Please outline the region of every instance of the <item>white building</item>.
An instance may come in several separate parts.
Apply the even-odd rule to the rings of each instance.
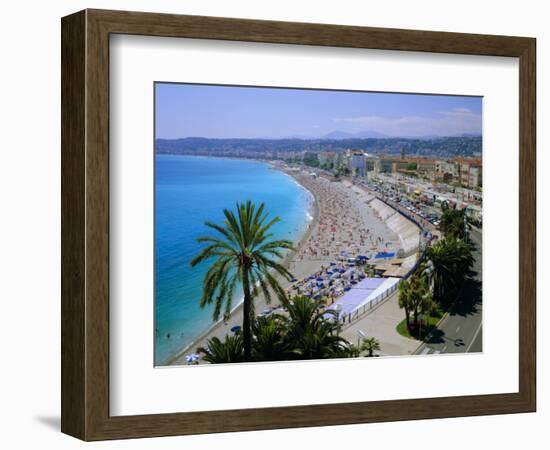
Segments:
[[[353,174],[360,177],[364,177],[366,173],[366,160],[364,152],[352,152],[351,159],[351,167]]]
[[[351,156],[351,169],[354,174],[360,177],[366,177],[367,173],[376,169],[377,163],[375,162],[379,159],[376,156],[368,154],[367,152],[359,151],[352,151]]]

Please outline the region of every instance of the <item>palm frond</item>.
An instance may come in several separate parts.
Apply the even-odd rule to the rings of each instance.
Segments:
[[[228,251],[224,246],[218,243],[214,243],[202,249],[200,253],[193,258],[190,262],[190,266],[194,267],[204,261],[213,257],[220,256],[234,256],[234,253],[232,251]]]
[[[213,229],[221,234],[230,242],[238,246],[238,241],[237,237],[233,234],[231,229],[228,229],[222,226],[217,224],[210,221],[206,221],[205,224],[208,227]]]

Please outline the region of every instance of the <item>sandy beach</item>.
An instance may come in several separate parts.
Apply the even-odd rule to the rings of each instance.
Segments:
[[[312,274],[319,273],[332,262],[345,258],[366,255],[370,257],[379,252],[397,252],[401,244],[399,236],[387,226],[383,218],[370,204],[372,196],[348,182],[336,182],[303,170],[285,168],[277,165],[274,170],[282,170],[293,178],[313,195],[314,200],[311,210],[313,217],[299,242],[295,246],[296,250],[285,257],[284,264],[299,282]],[[186,365],[185,356],[196,351],[197,347],[206,346],[207,341],[213,337],[223,338],[233,326],[242,324],[242,303],[233,309],[229,319],[225,322],[221,320],[213,325],[163,365]],[[264,297],[259,296],[254,300],[256,314],[279,305],[275,298],[268,306]],[[281,284],[286,289],[290,289],[292,283],[283,280]]]

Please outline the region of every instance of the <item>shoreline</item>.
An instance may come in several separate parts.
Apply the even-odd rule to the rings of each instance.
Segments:
[[[294,251],[290,252],[283,257],[282,262],[298,281],[298,286],[308,277],[319,272],[333,261],[337,261],[354,254],[368,255],[372,258],[379,252],[397,252],[403,242],[401,234],[404,230],[397,230],[394,222],[390,224],[370,202],[371,194],[349,182],[335,183],[323,176],[319,176],[301,168],[291,168],[274,161],[262,162],[292,178],[300,187],[310,193],[313,199],[312,217],[306,230],[297,241]],[[229,319],[225,323],[223,318],[212,324],[185,346],[155,367],[166,367],[187,365],[185,356],[196,351],[196,347],[205,347],[208,340],[214,337],[223,339],[234,325],[242,325],[243,298],[232,310]],[[262,294],[253,301],[256,311],[261,312],[267,309],[277,309],[281,306],[276,298],[268,305]],[[296,284],[279,278],[281,285],[285,290]],[[398,212],[390,207],[392,213]],[[342,214],[345,210],[349,214]]]
[[[213,323],[184,347],[160,364],[154,367],[163,367],[187,365],[184,359],[187,353],[194,353],[197,347],[205,346],[207,340],[214,336],[223,328],[224,330],[224,335],[228,333],[230,326],[229,322],[236,322],[239,326],[242,322],[243,298],[239,303],[230,311],[230,321],[226,322],[221,318],[216,322]],[[307,227],[300,237],[294,251],[287,253],[284,257],[281,263],[288,270],[297,278],[301,278],[290,269],[293,262],[292,258],[301,251],[317,227],[320,213],[319,200],[314,192],[313,192],[306,187],[289,171],[277,166],[271,162],[257,161],[268,165],[274,170],[278,170],[290,177],[303,189],[309,193],[313,199],[312,210],[307,212],[310,212],[312,217]],[[257,310],[265,309],[267,305],[266,300],[261,296],[255,300],[255,306]],[[281,283],[282,287],[286,290],[292,283],[283,279]],[[273,299],[274,303],[278,300]]]

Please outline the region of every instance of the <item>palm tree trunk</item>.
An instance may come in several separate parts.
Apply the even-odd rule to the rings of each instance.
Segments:
[[[249,282],[248,272],[247,269],[243,270],[243,289],[244,293],[243,312],[243,334],[244,356],[245,361],[251,361],[251,344],[252,339],[251,332],[251,306],[252,298],[251,298]]]
[[[434,290],[433,288],[434,294],[434,300],[439,304],[441,304],[442,299],[441,290],[441,286],[442,282],[440,277],[436,277],[435,279],[434,277]]]

